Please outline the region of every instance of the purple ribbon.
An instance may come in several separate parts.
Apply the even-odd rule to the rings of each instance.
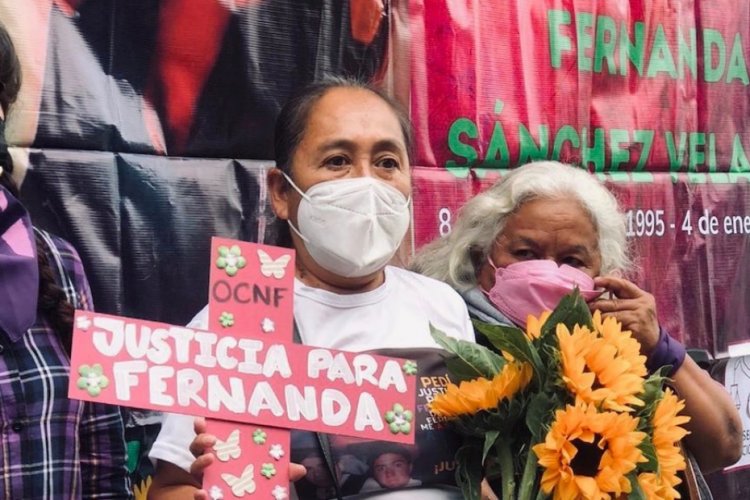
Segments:
[[[673,338],[660,326],[659,338],[656,346],[647,359],[646,364],[649,373],[653,373],[663,366],[669,365],[672,366],[667,376],[672,376],[680,367],[684,361],[686,354],[686,350],[683,344]]]
[[[14,341],[18,340],[34,323],[36,319],[39,282],[39,275],[35,240],[29,214],[20,202],[4,187],[0,185],[0,328]]]

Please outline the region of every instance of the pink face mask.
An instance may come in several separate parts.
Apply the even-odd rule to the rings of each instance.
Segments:
[[[553,310],[564,296],[570,293],[577,286],[583,298],[588,302],[601,295],[602,291],[595,290],[593,279],[584,272],[566,264],[559,266],[553,260],[533,260],[518,262],[499,269],[488,259],[495,271],[495,284],[487,295],[497,309],[516,324],[525,328],[528,314],[538,317],[545,310]]]

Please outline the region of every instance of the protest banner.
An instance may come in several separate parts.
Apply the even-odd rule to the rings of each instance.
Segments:
[[[204,486],[210,494],[241,498],[257,492],[261,497],[280,500],[288,496],[289,428],[375,440],[410,444],[414,442],[414,427],[411,422],[416,409],[416,373],[405,360],[364,353],[349,353],[293,343],[294,252],[289,249],[216,238],[212,242],[209,331],[85,311],[76,312],[69,397],[88,401],[207,417],[208,431],[218,436],[214,452],[218,461],[205,471]]]

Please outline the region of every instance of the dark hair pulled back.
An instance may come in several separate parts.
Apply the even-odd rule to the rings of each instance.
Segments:
[[[68,355],[71,351],[71,345],[74,309],[61,287],[57,285],[54,273],[49,263],[47,246],[43,239],[37,234],[35,238],[39,271],[39,292],[37,304],[38,314],[45,319],[57,334]],[[5,116],[16,99],[20,90],[22,80],[20,63],[12,41],[6,29],[0,23],[0,106]],[[13,170],[12,160],[7,152],[7,146],[4,135],[4,127],[0,127],[0,165],[3,170],[0,174],[0,184],[8,190],[14,197],[19,198],[19,190],[12,176]]]
[[[395,99],[380,89],[358,79],[342,76],[326,76],[302,87],[289,98],[281,109],[275,123],[274,141],[275,166],[294,179],[291,168],[292,158],[304,135],[314,105],[329,91],[339,88],[346,88],[366,90],[381,98],[390,108],[397,117],[406,147],[407,154],[410,158],[412,154],[412,141],[411,123],[407,113]],[[289,247],[293,246],[287,222],[276,219],[272,225],[270,242],[280,246]]]

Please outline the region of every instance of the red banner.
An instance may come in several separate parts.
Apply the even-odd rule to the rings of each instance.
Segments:
[[[446,168],[463,178],[469,167],[506,168],[543,158],[579,163],[596,171],[638,171],[747,172],[750,137],[745,122],[748,99],[749,12],[744,2],[737,0],[671,2],[666,0],[647,0],[635,2],[601,2],[552,0],[529,2],[412,2],[412,113],[418,136],[418,164]]]
[[[417,160],[424,168],[415,169],[415,239],[417,247],[450,231],[457,210],[468,198],[497,179],[502,170],[538,159],[556,159],[581,165],[609,180],[627,212],[628,230],[636,257],[638,283],[655,294],[663,324],[692,347],[703,347],[716,354],[725,353],[729,343],[748,339],[750,297],[745,270],[749,265],[750,196],[750,131],[745,124],[748,99],[749,10],[739,1],[699,2],[594,2],[549,0],[534,2],[411,2],[412,92],[411,110],[417,137]]]

